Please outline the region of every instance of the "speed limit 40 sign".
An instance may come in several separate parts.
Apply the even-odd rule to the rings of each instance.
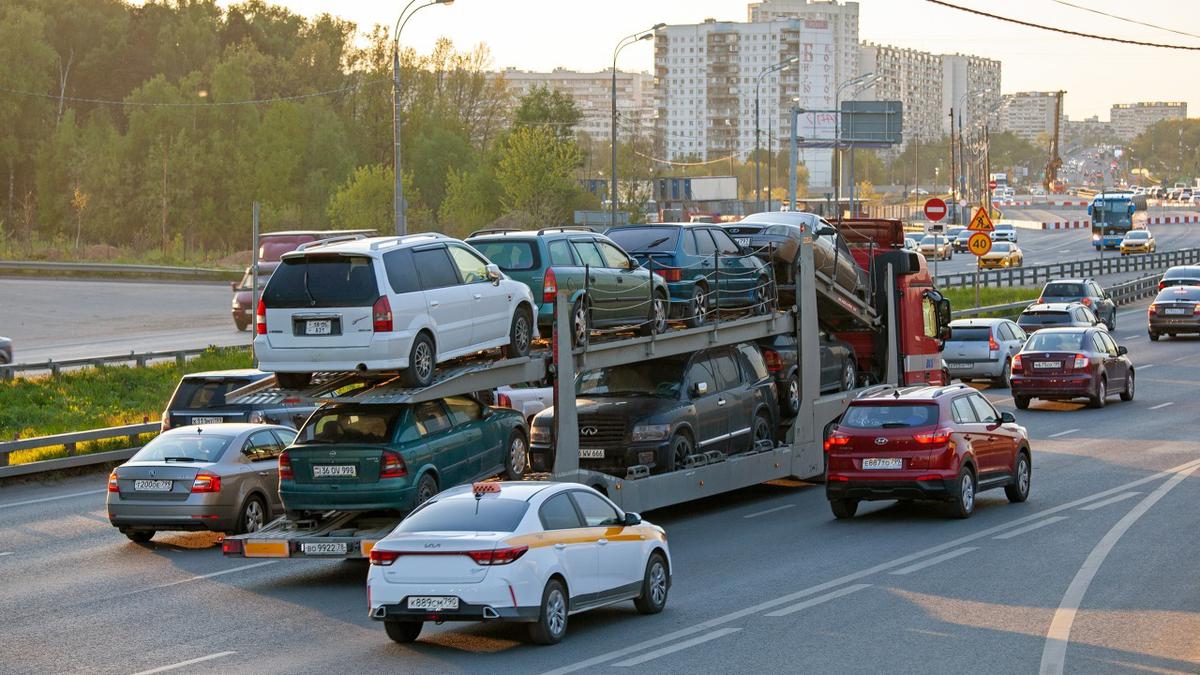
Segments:
[[[968,242],[968,250],[973,254],[980,257],[989,253],[992,247],[992,240],[988,234],[983,232],[976,232],[969,237]]]

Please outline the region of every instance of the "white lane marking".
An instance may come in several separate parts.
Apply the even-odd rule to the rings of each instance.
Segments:
[[[0,557],[11,555],[13,555],[13,552],[0,552]]]
[[[1055,438],[1063,436],[1074,433],[1081,430],[1077,428],[1067,430],[1049,435],[1048,438]]]
[[[15,502],[6,503],[0,504],[0,509],[17,507],[48,502],[53,501],[91,495],[102,494],[106,492],[107,488],[106,489],[75,493]]]
[[[1032,522],[1053,514],[1078,507],[1171,475],[1179,471],[1193,467],[1200,467],[1200,458],[1151,475],[1023,517],[919,551],[806,588],[764,601],[752,606],[730,612],[681,629],[594,657],[578,661],[547,671],[542,675],[563,675],[601,665],[631,654],[692,635],[819,593],[910,563],[928,556]]]
[[[1156,410],[1168,407],[1174,404],[1174,402],[1166,402],[1161,404],[1153,406],[1148,409],[1152,410]]]
[[[900,569],[889,572],[893,575],[906,575],[949,560],[956,558],[979,549],[976,547],[963,547],[963,548],[924,560]]]
[[[794,507],[796,504],[787,504],[781,506],[750,514],[743,516],[745,518],[753,518],[788,509]]]
[[[858,591],[870,587],[872,584],[857,584],[848,586],[779,610],[765,614],[769,617],[782,617]]]
[[[1137,366],[1137,369],[1141,370],[1142,369],[1146,369],[1151,368],[1155,366],[1155,364],[1151,363],[1149,364],[1141,364]]]
[[[227,651],[213,654],[153,669],[138,672],[133,675],[150,675],[177,669],[191,665],[232,655],[238,653],[234,651]]]
[[[1123,494],[1117,495],[1082,507],[1078,510],[1088,511],[1095,510],[1136,496],[1142,493],[1138,492],[1128,492]]]
[[[617,667],[630,667],[695,646],[726,635],[739,632],[741,628],[723,628],[673,645],[649,652],[640,656],[613,664]]]
[[[158,585],[144,590],[154,590],[191,582],[225,575],[237,572],[260,567],[277,563],[279,560],[270,560],[268,561],[260,562],[241,566],[207,574],[196,576],[185,579]]]
[[[1191,355],[1184,355],[1186,356],[1179,357],[1170,361],[1174,363],[1182,361],[1195,359],[1195,357]]]
[[[1140,334],[1135,334],[1133,335],[1123,336],[1118,339],[1120,339],[1124,341],[1131,340],[1139,339],[1141,336]]]
[[[1020,535],[1067,519],[1067,516],[1053,516],[1041,521],[992,537],[999,540],[1010,539]]]
[[[1047,634],[1040,666],[1040,675],[1060,675],[1064,671],[1066,653],[1075,616],[1092,581],[1108,555],[1128,529],[1158,501],[1200,467],[1193,465],[1186,469],[1179,470],[1140,502],[1108,531],[1087,557],[1068,587],[1054,615]]]

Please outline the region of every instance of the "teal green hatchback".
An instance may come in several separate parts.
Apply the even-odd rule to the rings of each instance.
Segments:
[[[279,494],[290,518],[317,511],[409,511],[443,489],[502,474],[508,480],[521,480],[527,468],[528,432],[521,414],[510,409],[489,407],[470,397],[453,397],[413,404],[330,403],[319,408],[302,427],[295,441],[279,458]]]

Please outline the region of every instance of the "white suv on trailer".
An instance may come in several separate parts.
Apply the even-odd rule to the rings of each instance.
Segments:
[[[395,237],[340,237],[306,244],[284,257],[265,288],[256,311],[255,355],[262,370],[275,372],[281,387],[303,387],[314,371],[399,370],[407,386],[422,387],[433,383],[435,364],[483,350],[503,347],[508,358],[527,355],[533,338],[537,337],[533,295],[526,285],[509,278],[467,243],[439,234],[418,234]]]

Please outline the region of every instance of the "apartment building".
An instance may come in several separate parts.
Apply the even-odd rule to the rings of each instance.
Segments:
[[[583,115],[577,129],[596,139],[610,140],[612,69],[590,73],[556,68],[550,72],[537,72],[509,69],[502,73],[509,90],[516,98],[524,95],[537,87],[545,87],[571,95]],[[617,71],[618,138],[632,134],[650,134],[654,132],[654,99],[653,76],[647,73]]]
[[[998,125],[1002,100],[1001,89],[1001,61],[971,55],[957,54],[947,54],[940,57],[942,64],[942,93],[940,103],[943,116],[941,122],[942,135],[950,135],[949,110],[954,107],[956,131],[961,118],[961,125],[965,133],[969,133],[986,123],[994,127]]]
[[[1028,141],[1035,143],[1053,134],[1054,130],[1058,92],[1021,92],[1004,95],[1001,106],[999,126],[1001,130],[1010,132]]]
[[[1187,119],[1187,104],[1183,102],[1140,102],[1126,104],[1114,104],[1111,108],[1110,115],[1111,125],[1116,136],[1123,141],[1128,141],[1132,140],[1158,121]]]
[[[927,52],[865,42],[860,46],[859,73],[875,73],[878,78],[873,85],[856,96],[847,88],[841,100],[855,98],[866,100],[900,100],[903,105],[903,123],[902,130],[904,139],[936,140],[943,135],[942,126],[945,110],[942,106],[943,92],[942,74],[943,70],[941,57]]]

